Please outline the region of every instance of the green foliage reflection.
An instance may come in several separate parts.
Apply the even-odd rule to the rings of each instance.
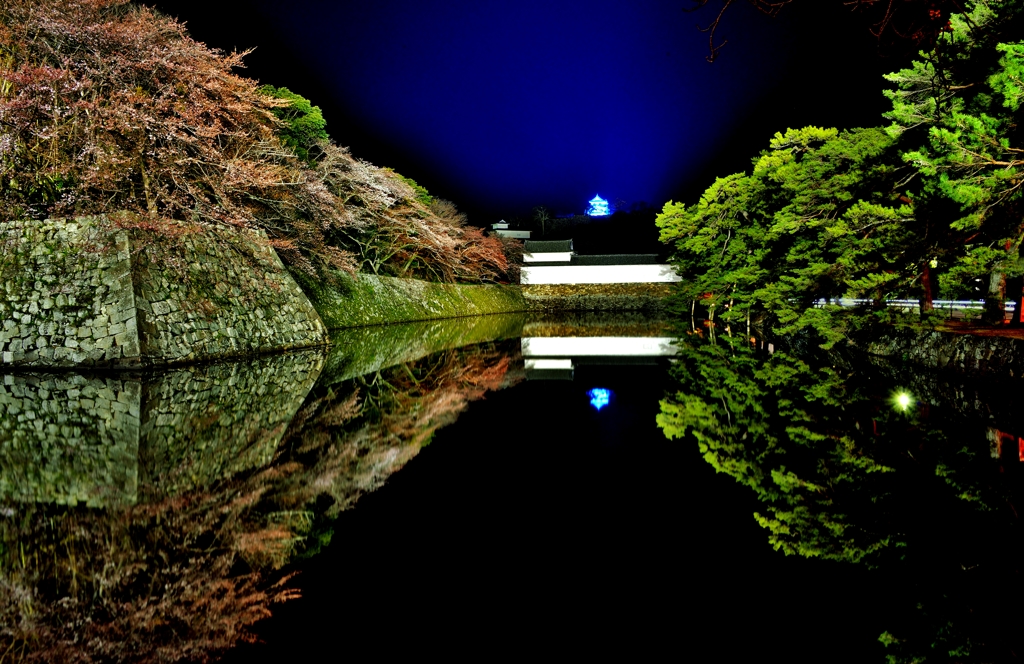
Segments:
[[[1024,427],[1012,402],[1003,395],[1009,386],[981,386],[925,373],[913,373],[872,358],[806,350],[803,343],[771,354],[758,342],[727,336],[706,342],[695,333],[678,341],[680,351],[672,370],[677,388],[661,402],[658,424],[669,439],[694,440],[706,462],[754,492],[760,504],[754,516],[775,549],[789,555],[868,565],[878,574],[893,578],[891,601],[906,594],[904,620],[883,635],[893,662],[925,661],[921,657],[960,652],[948,661],[1000,661],[1019,638],[1000,631],[1013,616],[1000,610],[1019,583],[1004,584],[1007,567],[1018,569],[1021,546],[1019,527],[1018,442]],[[900,393],[914,396],[904,409],[898,400]]]
[[[855,519],[865,506],[885,499],[887,490],[879,477],[894,470],[884,462],[870,431],[889,417],[876,404],[851,392],[833,367],[816,368],[788,353],[763,354],[738,338],[724,337],[716,344],[681,341],[679,362],[673,367],[681,389],[662,402],[658,423],[669,438],[695,437],[706,462],[758,493],[765,511],[754,516],[770,533],[769,540],[775,548],[789,554],[858,562],[897,542],[875,519]]]

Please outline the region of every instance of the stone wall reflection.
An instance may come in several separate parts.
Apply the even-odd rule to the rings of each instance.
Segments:
[[[61,375],[6,375],[0,391],[0,500],[53,502],[58,504],[95,506],[135,502],[137,495],[141,384],[138,380],[65,374]]]
[[[416,322],[342,329],[332,331],[332,345],[324,372],[332,383],[373,373],[401,363],[411,362],[433,353],[479,343],[520,337],[526,320],[525,314],[513,313]]]
[[[143,498],[152,500],[210,484],[245,470],[262,467],[270,463],[287,427],[319,375],[327,355],[320,349],[301,353],[261,357],[240,363],[200,366],[163,373],[147,379],[59,374],[5,375],[0,392],[0,500],[29,501],[98,507],[132,504]]]
[[[246,362],[195,367],[164,373],[144,383],[142,390],[142,420],[139,450],[140,484],[146,497],[157,498],[204,486],[242,471],[266,466],[271,462],[288,425],[301,406],[324,366],[326,353],[316,350],[299,353],[260,357]]]
[[[108,378],[62,378],[92,383],[104,409],[92,420],[76,419],[83,439],[110,453],[117,447],[111,422],[131,413],[137,419],[125,442],[134,445],[117,463],[138,478],[131,491],[119,489],[115,499],[99,491],[107,478],[77,471],[78,456],[59,450],[64,441],[31,436],[42,418],[44,432],[68,413],[42,399],[66,400],[69,390],[55,396],[54,387],[28,387],[54,378],[20,376],[4,389],[15,409],[31,408],[35,419],[14,417],[2,449],[30,449],[35,457],[17,457],[24,468],[0,467],[7,491],[0,499],[0,653],[11,653],[14,661],[207,661],[252,635],[249,626],[270,614],[271,606],[296,596],[281,569],[289,562],[315,553],[333,537],[336,515],[379,486],[429,443],[434,432],[457,418],[472,401],[524,379],[518,339],[445,350],[352,377],[345,377],[354,365],[344,360],[332,374],[322,370],[327,355],[316,351],[258,359],[241,364],[194,367],[123,382],[118,392]],[[91,502],[56,498],[58,491],[34,491],[23,478],[48,464],[78,478],[77,495],[94,497]],[[448,338],[453,343],[479,332],[460,325],[446,331],[431,325],[432,334],[401,333],[414,342],[379,353],[382,364]],[[133,394],[135,403],[122,412],[118,395]],[[488,332],[503,334],[504,322]]]

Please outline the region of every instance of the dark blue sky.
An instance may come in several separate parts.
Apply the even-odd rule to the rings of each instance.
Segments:
[[[715,64],[706,63],[707,35],[696,30],[696,23],[708,23],[711,13],[684,13],[688,0],[592,0],[588,2],[520,0],[516,2],[379,0],[371,2],[166,0],[155,5],[186,22],[195,38],[225,50],[256,47],[244,73],[265,83],[288,87],[322,107],[333,138],[361,158],[395,169],[468,211],[477,225],[526,213],[537,204],[562,212],[581,212],[595,192],[612,201],[646,202],[659,208],[668,198],[691,200],[716,176],[743,169],[776,130],[808,124],[851,126],[880,123],[884,102],[879,74],[897,67],[879,60],[865,22],[844,12],[841,0],[804,0],[773,21],[741,3],[730,10],[719,34],[730,41]]]

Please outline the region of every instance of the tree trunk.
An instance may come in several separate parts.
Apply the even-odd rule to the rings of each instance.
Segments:
[[[140,154],[139,160],[140,170],[147,207],[147,211],[150,217],[157,217],[157,209],[155,197],[151,191],[150,182],[147,171],[145,167],[145,158]]]
[[[872,299],[872,309],[876,311],[884,310],[886,307],[886,305],[881,287],[877,287],[875,291],[874,296]]]
[[[989,287],[985,302],[985,306],[982,320],[986,323],[994,325],[1001,324],[1005,321],[1005,278],[1003,272],[991,272]]]
[[[1024,276],[1019,276],[1006,279],[1006,288],[1005,297],[1014,299],[1015,305],[1015,310],[1010,323],[1011,326],[1018,327],[1022,325],[1021,320],[1022,309],[1024,309]]]
[[[919,299],[919,312],[922,317],[933,310],[934,290],[930,264],[926,260],[921,267],[921,293]]]

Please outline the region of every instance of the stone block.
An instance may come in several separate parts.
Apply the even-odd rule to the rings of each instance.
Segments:
[[[123,345],[123,355],[126,357],[141,357],[141,351],[139,341],[137,335],[130,333],[126,333],[130,335],[127,340]]]

